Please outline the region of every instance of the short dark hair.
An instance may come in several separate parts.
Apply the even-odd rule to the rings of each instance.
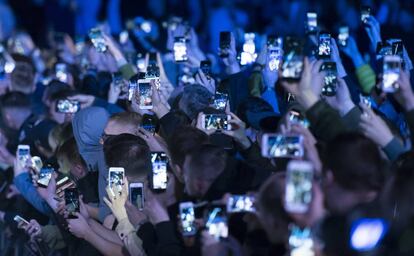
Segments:
[[[385,178],[385,164],[378,147],[375,143],[360,133],[352,132],[344,133],[337,136],[327,144],[322,158],[324,170],[330,170],[333,174],[335,181],[341,186],[346,189],[364,191],[374,190],[379,191],[383,186]]]
[[[222,172],[225,169],[227,160],[227,154],[223,148],[210,144],[203,144],[190,151],[186,157],[186,162],[191,169],[192,175],[202,179],[213,180],[217,178]]]
[[[114,114],[110,117],[109,122],[116,122],[121,125],[123,126],[130,125],[138,127],[141,124],[142,120],[142,116],[139,114],[135,112],[129,112],[125,111],[127,112],[122,112]]]
[[[1,104],[2,108],[24,108],[28,109],[31,108],[31,103],[29,97],[25,94],[24,93],[15,91],[16,92],[10,92],[4,95],[1,99]]]
[[[210,105],[213,96],[206,88],[200,85],[196,84],[194,85],[185,86],[180,100],[181,104],[181,109],[189,118],[193,120],[197,117],[198,113]]]
[[[29,63],[25,62],[16,62],[15,67],[12,72],[10,77],[11,85],[12,90],[15,91],[24,92],[22,93],[30,94],[34,85],[35,75],[35,71],[31,65]]]
[[[185,159],[185,156],[200,144],[208,143],[209,139],[208,135],[196,128],[191,126],[181,126],[175,129],[175,130],[167,142],[171,157],[171,162],[182,167]]]
[[[108,138],[105,142],[104,147],[104,151],[106,163],[108,167],[121,167],[125,169],[125,175],[130,179],[134,180],[143,178],[148,176],[152,169],[150,149],[144,140],[137,136],[129,134],[119,134],[121,135],[112,136]]]
[[[79,164],[86,168],[87,167],[86,163],[80,154],[77,145],[76,141],[74,137],[71,137],[65,141],[58,147],[56,155],[57,158],[64,158],[69,161],[73,164]]]

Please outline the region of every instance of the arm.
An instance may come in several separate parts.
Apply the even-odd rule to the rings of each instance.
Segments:
[[[117,244],[122,246],[122,242],[119,238],[117,232],[108,229],[96,221],[91,218],[89,218],[88,221],[88,223],[91,228],[94,232],[98,234],[105,239],[113,242]]]

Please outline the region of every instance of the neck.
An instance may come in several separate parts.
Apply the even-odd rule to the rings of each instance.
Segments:
[[[20,110],[19,112],[15,114],[16,129],[20,129],[28,117],[32,114],[31,111],[27,110]]]

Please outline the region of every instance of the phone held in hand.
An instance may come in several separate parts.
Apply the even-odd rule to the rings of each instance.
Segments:
[[[300,158],[304,156],[303,136],[299,135],[293,135],[271,134],[264,134],[262,138],[262,156],[268,158]]]
[[[136,206],[139,210],[143,210],[144,206],[144,184],[139,182],[137,183],[131,183],[129,186],[129,199],[131,203],[132,204]]]
[[[331,35],[328,33],[324,33],[326,32],[319,34],[318,45],[318,56],[317,54],[318,59],[330,59],[331,55],[331,50],[332,52],[331,45]]]
[[[231,130],[231,123],[230,125],[229,121],[231,118],[231,116],[226,114],[203,114],[201,118],[202,118],[202,123],[203,127],[201,127],[205,130]]]
[[[227,202],[227,211],[228,213],[249,212],[255,212],[256,210],[254,206],[255,198],[254,196],[248,195],[231,195]]]
[[[106,51],[107,50],[107,46],[104,37],[103,39],[102,31],[98,28],[92,28],[89,32],[89,37],[94,47],[97,51],[102,53]]]
[[[214,96],[214,101],[213,105],[215,109],[223,111],[226,109],[229,96],[225,93],[216,92]]]
[[[371,15],[371,8],[368,6],[362,6],[361,9],[361,14],[360,19],[361,17],[361,22],[365,24],[366,22],[367,24],[368,19]]]
[[[39,176],[37,183],[40,186],[45,188],[48,187],[49,184],[52,177],[53,171],[54,173],[54,168],[49,166],[45,166],[40,169]]]
[[[122,191],[123,182],[125,174],[124,168],[120,167],[111,167],[109,168],[108,179],[108,185],[111,191],[116,195],[116,191],[119,195]]]
[[[187,51],[186,39],[183,37],[175,37],[174,40],[173,51],[174,49],[174,60],[177,62],[185,62],[188,60]]]
[[[67,188],[68,189],[64,190],[65,206],[69,214],[68,218],[71,219],[77,218],[75,214],[76,213],[80,212],[79,196],[78,191],[76,188]]]
[[[55,67],[55,75],[58,80],[62,82],[67,83],[68,81],[68,74],[67,65],[64,63],[57,63]]]
[[[154,116],[153,115],[145,114],[144,113],[142,120],[141,127],[147,131],[154,135],[156,132],[157,126],[157,122]]]
[[[321,67],[321,71],[325,72],[324,82],[324,86],[322,89],[322,95],[331,97],[336,95],[337,87],[337,67],[335,62],[324,62]]]
[[[318,25],[317,18],[317,13],[313,12],[309,12],[307,13],[307,17],[306,32],[309,34],[313,34],[317,32]]]
[[[396,92],[399,88],[399,84],[397,82],[399,78],[400,74],[401,64],[401,58],[397,55],[386,55],[388,56],[384,56],[383,63],[382,89],[382,91],[388,93],[392,93]]]
[[[346,26],[342,26],[339,28],[338,39],[338,44],[343,47],[345,47],[347,46],[347,42],[349,37],[349,28]]]
[[[220,239],[224,239],[227,238],[229,233],[228,224],[228,220],[225,208],[224,206],[215,206],[210,209],[207,217],[206,226],[210,235],[212,235],[218,242]]]
[[[313,171],[313,167],[310,162],[304,161],[293,160],[288,163],[286,176],[285,197],[284,202],[286,211],[293,213],[305,213],[308,209],[312,199],[312,191]]]
[[[162,192],[166,190],[167,189],[167,185],[168,177],[167,172],[168,162],[168,158],[165,152],[152,152],[151,154],[152,172],[152,176],[150,180],[151,186],[151,187],[154,191],[158,191]]]
[[[19,165],[22,167],[25,167],[27,164],[27,162],[30,158],[30,146],[28,145],[18,145],[16,156],[17,156],[17,160],[19,161]]]
[[[295,255],[308,256],[314,256],[316,255],[314,249],[314,242],[312,236],[311,229],[309,228],[302,228],[294,224],[290,224],[289,227],[290,234],[289,237],[289,245],[290,255],[295,256]]]
[[[27,227],[25,226],[29,225],[29,222],[20,216],[19,215],[15,215],[15,217],[13,219],[16,223],[22,225],[22,228]]]
[[[277,37],[269,36],[267,42],[267,64],[270,71],[275,71],[279,70],[281,64],[283,59],[283,49],[282,51],[283,45],[283,40],[281,37]]]
[[[205,75],[208,79],[211,79],[212,75],[211,66],[212,65],[210,60],[204,60],[200,62],[200,68]]]
[[[139,108],[148,110],[153,108],[152,97],[152,87],[151,80],[149,79],[139,79],[138,82],[139,102]]]
[[[256,60],[257,56],[255,44],[255,33],[246,33],[244,34],[244,38],[243,51],[241,52],[240,59],[240,65],[245,65],[253,63]]]
[[[292,125],[293,125],[297,124],[302,126],[305,128],[309,128],[310,124],[309,120],[306,119],[298,110],[292,109],[291,109],[288,114],[288,122]]]
[[[300,80],[302,74],[304,62],[303,41],[297,38],[291,37],[286,37],[283,44],[283,61],[281,69],[281,79],[282,79],[288,82],[292,82]]]
[[[81,105],[79,101],[73,100],[66,99],[62,100],[58,100],[56,104],[56,112],[61,113],[69,113],[71,114],[76,113],[81,109]]]
[[[195,225],[195,215],[194,206],[192,202],[183,202],[179,204],[179,211],[181,223],[182,224],[183,236],[192,236],[196,234],[197,230],[196,226]]]
[[[222,58],[226,58],[229,56],[228,51],[230,49],[231,39],[231,33],[228,31],[222,31],[221,33],[220,31],[219,52],[219,56]]]

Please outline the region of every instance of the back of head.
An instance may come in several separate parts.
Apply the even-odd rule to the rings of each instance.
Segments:
[[[329,142],[322,158],[324,170],[332,172],[335,182],[344,189],[358,191],[379,191],[382,187],[385,179],[384,166],[384,162],[376,144],[366,137],[358,133],[344,133],[339,135]]]
[[[136,134],[136,132],[138,128],[142,121],[142,117],[140,114],[133,112],[121,112],[115,114],[111,116],[108,122],[108,124],[105,130],[106,130],[110,128],[123,131],[120,133],[125,133]],[[116,134],[111,132],[110,134]]]
[[[19,109],[30,109],[31,105],[29,97],[25,94],[21,92],[10,92],[1,97],[1,105],[2,109],[10,108]]]
[[[106,163],[108,167],[121,167],[125,169],[125,174],[128,178],[129,181],[142,181],[146,179],[148,175],[151,171],[152,166],[151,161],[151,153],[149,148],[145,141],[138,137],[130,134],[121,134],[114,136],[110,137],[105,141],[104,150],[105,157]]]
[[[11,90],[21,92],[26,94],[30,94],[34,91],[35,87],[35,71],[31,63],[30,63],[26,61],[16,61],[14,70],[12,72],[10,77],[11,83]]]
[[[58,147],[56,155],[57,158],[60,166],[60,171],[64,173],[68,173],[72,168],[72,166],[77,165],[83,166],[86,171],[86,164],[79,152],[77,147],[76,140],[72,137],[65,141]]]
[[[185,159],[186,154],[190,153],[193,149],[202,144],[208,143],[209,139],[208,135],[196,128],[191,126],[181,126],[176,129],[168,141],[168,147],[170,152],[171,158],[172,163],[181,167],[182,167]]]
[[[206,88],[200,85],[188,85],[190,86],[185,86],[182,95],[179,105],[180,109],[191,119],[193,120],[197,117],[198,113],[210,105],[211,100],[213,96]]]

